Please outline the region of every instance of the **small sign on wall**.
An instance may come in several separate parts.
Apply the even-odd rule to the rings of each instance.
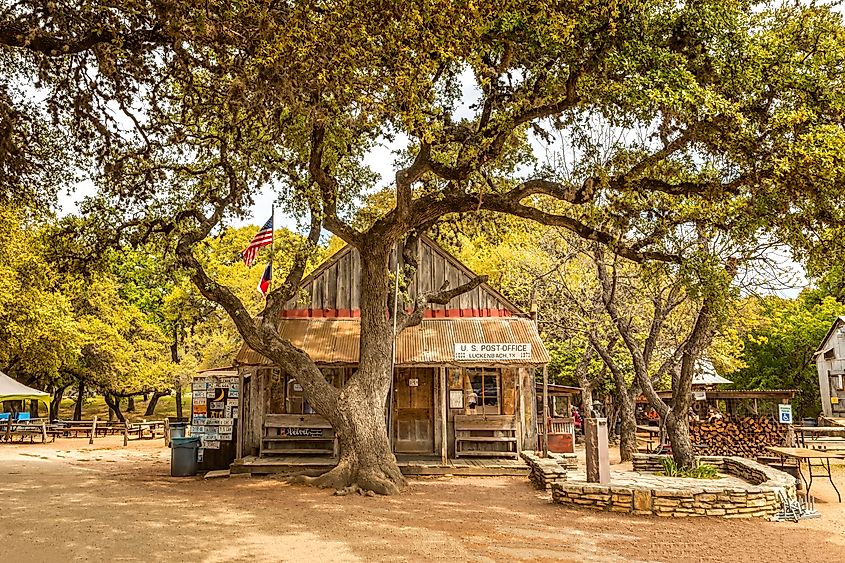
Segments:
[[[419,379],[417,378],[410,378],[409,377],[408,382],[409,387],[418,387],[419,385]]]
[[[449,404],[450,408],[455,409],[462,409],[464,405],[463,400],[464,394],[462,390],[450,390],[449,397]]]
[[[785,424],[792,424],[792,408],[790,404],[779,404],[778,407],[779,418],[779,422]]]

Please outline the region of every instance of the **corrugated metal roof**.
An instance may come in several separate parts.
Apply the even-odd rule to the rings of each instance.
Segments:
[[[408,328],[400,334],[396,344],[396,363],[401,366],[422,365],[486,366],[541,365],[549,362],[549,356],[532,320],[512,317],[496,318],[460,318],[426,319],[419,325]],[[293,345],[305,351],[317,364],[351,365],[357,364],[359,355],[360,320],[343,318],[285,318],[279,320],[279,332],[281,336],[290,340]],[[495,363],[454,361],[454,343],[475,343],[506,344],[531,343],[531,360],[499,360]],[[241,365],[270,365],[269,360],[244,345],[238,353],[235,363]]]

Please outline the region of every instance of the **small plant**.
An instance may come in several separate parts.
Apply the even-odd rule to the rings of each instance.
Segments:
[[[714,479],[718,477],[718,472],[716,467],[706,464],[698,462],[694,467],[687,469],[682,469],[678,467],[673,458],[669,457],[661,458],[663,472],[659,474],[666,476],[673,477],[703,479]]]

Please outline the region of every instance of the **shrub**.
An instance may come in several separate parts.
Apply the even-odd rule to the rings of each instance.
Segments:
[[[661,463],[663,467],[663,471],[661,475],[672,477],[704,479],[713,479],[718,477],[718,472],[716,467],[698,462],[694,467],[687,469],[682,469],[677,466],[673,458],[669,457],[661,458]]]

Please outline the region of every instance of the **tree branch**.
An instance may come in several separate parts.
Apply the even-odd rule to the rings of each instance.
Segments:
[[[483,283],[487,281],[488,276],[479,276],[466,283],[452,289],[448,289],[449,281],[445,281],[439,290],[435,291],[427,292],[417,297],[415,301],[415,307],[412,313],[408,314],[403,311],[399,312],[399,316],[397,322],[397,335],[406,328],[420,324],[423,318],[427,305],[431,303],[443,305],[447,304],[454,298],[476,288]]]
[[[161,33],[159,25],[144,29],[132,30],[120,33],[110,30],[100,30],[92,31],[76,36],[64,36],[47,33],[39,29],[27,27],[18,22],[6,20],[0,23],[0,45],[17,48],[22,48],[52,57],[57,57],[80,53],[91,49],[98,45],[109,43],[120,44],[127,49],[138,48],[146,45],[155,46],[167,43],[169,39]]]

